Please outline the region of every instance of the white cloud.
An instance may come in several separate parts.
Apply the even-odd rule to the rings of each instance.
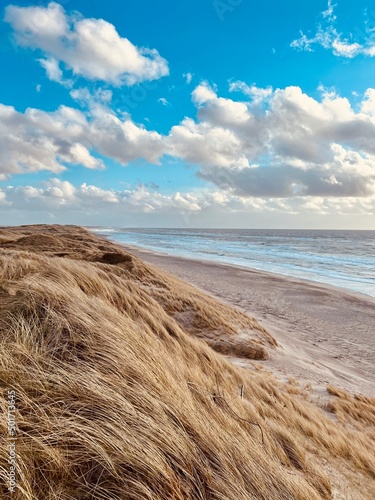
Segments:
[[[61,106],[54,112],[47,112],[30,108],[23,113],[17,112],[13,107],[0,104],[0,174],[3,178],[15,174],[45,170],[57,173],[64,171],[67,163],[82,165],[87,168],[96,169],[104,168],[103,162],[92,154],[93,149],[103,155],[116,160],[124,165],[135,159],[143,158],[152,163],[158,163],[163,153],[162,137],[156,132],[150,132],[142,127],[135,124],[128,118],[120,119],[103,105],[95,107],[91,116],[72,108]],[[110,99],[107,94],[103,99]]]
[[[250,86],[245,83],[240,81],[231,82],[229,88],[230,92],[239,91],[250,97],[251,97],[253,104],[260,104],[271,95],[273,91],[271,86],[264,88],[259,88],[254,84]]]
[[[169,195],[164,195],[154,191],[150,191],[142,185],[132,190],[107,190],[85,183],[77,187],[66,181],[55,178],[44,183],[43,187],[37,188],[30,186],[9,187],[0,191],[0,203],[6,203],[14,209],[39,211],[54,210],[88,210],[92,211],[113,210],[113,206],[116,205],[116,210],[124,210],[131,212],[149,213],[153,212],[162,213],[168,211],[178,211],[182,213],[195,213],[200,211],[205,203],[201,195],[200,200],[194,193],[176,193]]]
[[[210,100],[210,99],[214,99],[216,98],[216,94],[215,90],[210,87],[208,83],[204,82],[200,84],[200,85],[196,87],[192,93],[192,96],[193,102],[199,105]]]
[[[253,99],[246,103],[218,97],[214,90],[205,83],[193,90],[192,98],[198,107],[198,122],[186,117],[179,125],[172,128],[167,141],[170,154],[195,164],[199,165],[199,176],[211,182],[222,189],[241,196],[286,198],[298,196],[349,197],[370,197],[375,191],[375,147],[373,140],[375,133],[375,118],[373,114],[373,93],[371,88],[366,94],[361,112],[355,113],[347,99],[337,96],[335,92],[324,91],[320,102],[303,93],[299,87],[289,87],[276,90],[264,98],[264,107],[253,112]],[[247,89],[246,85],[237,84],[238,88]]]
[[[87,148],[83,145],[79,143],[74,143],[70,148],[69,153],[70,157],[68,156],[61,155],[61,159],[67,162],[71,162],[78,165],[82,165],[87,168],[94,169],[101,167],[101,162],[92,156]]]
[[[321,24],[318,24],[316,34],[310,38],[301,31],[300,37],[292,41],[290,45],[294,49],[312,52],[314,46],[319,45],[326,49],[331,50],[334,55],[338,57],[342,57],[350,59],[360,55],[375,57],[375,43],[372,34],[368,33],[364,36],[362,41],[359,43],[351,40],[352,35],[345,36],[344,34],[338,32],[334,26],[336,19],[336,15],[334,15],[334,9],[336,5],[333,5],[332,0],[328,0],[328,9],[322,13],[323,20]]]
[[[170,105],[170,104],[167,99],[162,97],[163,98],[159,98],[158,101],[159,102],[164,106],[166,106]]]
[[[241,150],[241,141],[234,132],[225,128],[207,123],[198,123],[187,117],[181,124],[172,128],[168,139],[169,153],[173,156],[201,166],[208,165],[213,165],[216,167],[230,167],[234,163],[246,166],[248,163],[244,154]]]
[[[371,57],[375,57],[375,44],[373,44],[366,48],[364,48],[364,54],[369,56]]]
[[[343,41],[339,39],[335,39],[332,43],[332,47],[334,55],[338,56],[342,56],[348,58],[352,58],[363,52],[363,48],[360,44],[356,43],[350,43]]]
[[[183,74],[183,77],[188,85],[189,84],[192,82],[193,78],[194,75],[192,73],[188,72],[188,73]]]
[[[154,164],[158,164],[161,157],[164,153],[163,137],[158,133],[154,131],[149,131],[142,127],[137,125],[128,118],[123,120],[108,112],[104,112],[97,115],[89,125],[87,138],[92,146],[96,148],[103,155],[116,160],[123,165],[127,165],[131,161],[142,158]]]
[[[314,39],[309,39],[301,30],[300,32],[300,38],[293,40],[290,45],[291,47],[299,50],[304,51],[312,52],[314,50],[310,47],[315,43],[316,43],[316,37],[312,38]]]
[[[89,90],[87,87],[81,87],[70,91],[70,95],[72,99],[78,102],[83,108],[87,108],[92,116],[101,115],[109,112],[112,114],[108,107],[111,104],[113,95],[112,91],[105,89],[99,88],[94,91]]]
[[[84,200],[88,202],[92,201],[92,203],[119,204],[119,199],[115,192],[110,190],[104,190],[101,188],[83,183],[78,190],[75,190],[76,196],[77,194],[78,199]]]
[[[250,116],[248,106],[244,103],[218,97],[214,89],[210,87],[207,83],[202,83],[192,92],[192,101],[199,106],[198,112],[198,116],[203,122],[207,119],[214,122],[219,125],[225,126],[233,124],[237,125],[240,123],[247,122]]]
[[[43,170],[47,170],[57,173],[62,172],[65,168],[60,159],[62,155],[69,162],[74,163],[74,159],[70,152],[70,148],[75,144],[71,141],[66,141],[59,137],[58,131],[63,134],[69,135],[69,125],[64,123],[63,116],[64,112],[63,108],[52,116],[36,110],[27,110],[25,114],[19,113],[11,106],[0,105],[0,173],[5,176],[17,173],[32,172]]]
[[[158,79],[169,74],[168,64],[155,49],[141,48],[137,47],[127,39],[120,36],[113,25],[102,19],[84,18],[76,13],[72,15],[67,15],[62,6],[52,1],[47,7],[34,6],[30,7],[20,7],[11,5],[6,8],[5,19],[13,28],[17,43],[23,46],[41,50],[47,57],[40,60],[50,79],[61,82],[63,76],[58,64],[61,62],[76,75],[82,76],[90,80],[100,80],[119,86],[124,84],[131,85],[144,81],[148,81]]]
[[[99,155],[116,160],[123,165],[140,158],[157,165],[165,154],[198,166],[198,175],[233,196],[261,198],[288,198],[298,196],[321,197],[370,197],[375,190],[375,89],[368,89],[360,105],[360,111],[355,111],[348,100],[337,95],[335,91],[321,88],[321,99],[314,99],[303,92],[299,87],[271,90],[249,86],[242,82],[235,82],[235,88],[245,93],[242,101],[219,97],[215,89],[206,83],[199,84],[192,93],[192,98],[197,107],[197,119],[185,118],[165,136],[136,124],[126,115],[119,117],[110,108],[112,93],[99,88],[94,93],[85,88],[71,90],[71,96],[86,106],[86,112],[63,106],[53,113],[30,108],[21,114],[12,107],[0,105],[0,175],[2,179],[18,173],[47,170],[59,175],[68,164],[84,166],[89,169],[97,169],[105,167]],[[254,96],[261,96],[261,107],[254,103]]]
[[[370,115],[375,118],[375,89],[368,89],[365,94],[365,98],[362,102],[361,109],[362,112]]]
[[[73,83],[69,80],[64,80],[63,76],[63,72],[59,66],[59,62],[53,57],[48,57],[45,59],[39,59],[41,66],[45,69],[46,73],[48,79],[64,85],[70,87]]]
[[[287,220],[306,220],[306,216],[328,216],[330,221],[334,215],[372,217],[375,213],[375,197],[363,199],[349,198],[327,198],[319,196],[306,198],[300,197],[293,197],[289,199],[276,198],[268,200],[260,197],[247,198],[231,193],[206,189],[192,192],[165,194],[149,190],[143,184],[134,189],[117,190],[105,189],[84,183],[79,186],[55,178],[45,182],[42,187],[22,186],[0,189],[0,213],[5,210],[7,215],[16,213],[31,214],[32,220],[38,218],[37,213],[41,214],[42,219],[52,216],[59,221],[72,214],[70,219],[76,223],[85,220],[94,225],[98,224],[98,217],[103,217],[112,224],[121,223],[128,214],[133,218],[143,214],[145,222],[153,220],[152,217],[162,216],[164,220],[183,220],[185,224],[191,224],[196,227],[197,222],[213,220],[212,217],[219,221],[227,220],[231,222],[248,220],[252,213],[257,221],[261,217],[277,217],[279,221],[280,214],[293,218]]]
[[[328,0],[328,3],[327,10],[322,12],[322,16],[325,18],[327,18],[330,20],[335,20],[336,18],[336,16],[334,14],[334,10],[336,6],[337,5],[332,3],[334,2],[332,0]]]
[[[3,205],[7,204],[6,198],[6,194],[5,191],[4,191],[0,189],[0,206]]]

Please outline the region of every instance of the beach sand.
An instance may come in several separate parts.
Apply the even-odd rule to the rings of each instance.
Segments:
[[[271,355],[268,361],[256,361],[285,381],[294,377],[300,385],[311,385],[313,395],[324,405],[328,399],[327,385],[334,385],[352,393],[375,397],[375,298],[319,283],[241,267],[165,255],[133,247],[127,246],[128,250],[145,261],[155,265],[189,282],[195,286],[255,317],[278,341],[279,347],[271,350]],[[253,362],[231,358],[232,361],[243,366]]]

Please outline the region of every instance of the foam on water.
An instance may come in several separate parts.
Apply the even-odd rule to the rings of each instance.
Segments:
[[[207,260],[237,265],[325,283],[370,295],[375,297],[375,231],[365,231],[248,230],[166,229],[128,229],[112,227],[94,228],[97,233],[105,235],[115,241],[173,255]]]

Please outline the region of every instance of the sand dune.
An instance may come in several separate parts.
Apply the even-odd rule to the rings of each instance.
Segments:
[[[163,271],[144,263],[120,247],[73,226],[33,226],[0,229],[0,377],[3,393],[10,389],[16,392],[17,450],[16,499],[125,499],[286,499],[373,498],[375,494],[375,439],[374,426],[375,400],[355,397],[330,386],[331,401],[325,412],[309,401],[291,384],[285,384],[256,367],[280,349],[273,337],[257,320],[209,296]],[[0,450],[1,477],[0,498],[7,498],[8,449],[4,438]],[[252,368],[243,369],[228,361],[233,357],[244,359]],[[2,436],[6,436],[6,401],[2,399]]]

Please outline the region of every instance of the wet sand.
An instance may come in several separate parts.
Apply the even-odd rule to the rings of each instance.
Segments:
[[[316,395],[325,399],[327,385],[333,385],[352,392],[375,397],[375,298],[319,283],[241,267],[165,255],[133,247],[125,246],[129,251],[147,262],[155,265],[189,282],[199,288],[255,317],[276,339],[281,347],[271,350],[270,360],[258,362],[284,380],[293,377],[301,384],[310,384]],[[239,360],[233,361],[246,366],[246,362]]]

